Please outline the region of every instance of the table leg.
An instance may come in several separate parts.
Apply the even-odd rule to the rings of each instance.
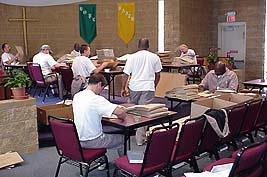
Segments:
[[[127,153],[127,140],[129,139],[130,135],[130,130],[125,130],[124,135],[124,155],[128,154]]]
[[[115,98],[115,77],[116,76],[112,75],[112,86],[113,88],[112,92],[113,96],[113,101]]]

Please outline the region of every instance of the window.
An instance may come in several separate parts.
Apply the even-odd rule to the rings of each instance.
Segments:
[[[158,51],[164,51],[164,0],[158,0]]]

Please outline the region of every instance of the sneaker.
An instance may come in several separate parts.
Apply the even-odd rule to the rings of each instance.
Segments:
[[[105,163],[100,166],[98,168],[99,171],[102,171],[106,169],[106,164]]]

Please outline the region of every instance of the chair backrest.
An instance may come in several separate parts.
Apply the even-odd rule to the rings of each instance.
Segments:
[[[209,121],[205,120],[205,124],[203,128],[201,136],[201,140],[198,146],[198,154],[200,154],[204,152],[212,152],[212,151],[219,141],[220,139],[219,137],[208,122]]]
[[[32,75],[33,82],[34,81],[35,81],[37,85],[42,86],[46,85],[45,84],[45,82],[42,72],[40,65],[37,63],[28,63],[27,67],[28,66],[29,73],[33,74]]]
[[[266,115],[267,111],[267,100],[263,100],[261,106],[261,107],[256,123],[255,128],[261,127],[265,125],[267,125],[267,113]]]
[[[155,128],[149,136],[147,146],[145,152],[142,166],[140,174],[140,176],[145,176],[167,168],[170,162],[170,161],[177,135],[179,126],[178,124],[173,124],[173,126],[167,127],[161,127]],[[163,129],[168,128],[168,131]]]
[[[27,66],[29,74],[30,77],[32,81],[34,81],[33,76],[32,70],[30,70],[30,68],[32,64],[32,62],[27,62]]]
[[[267,149],[266,140],[265,141],[257,143],[251,144],[251,145],[247,147],[241,148],[241,150],[237,151],[232,154],[232,158],[236,159],[235,160],[232,168],[230,172],[229,177],[232,177],[238,174],[238,176],[255,177],[259,177],[263,171],[263,170],[262,166],[264,161]]]
[[[63,83],[65,90],[69,92],[70,94],[71,90],[71,86],[73,78],[73,73],[71,68],[61,67],[60,68],[60,75],[61,73]]]
[[[202,57],[197,57],[197,64],[200,64],[198,65],[203,66],[204,62],[204,58]]]
[[[172,161],[173,164],[179,163],[189,158],[197,152],[197,147],[201,137],[201,133],[205,122],[205,118],[202,116],[200,116],[200,117],[192,119],[188,119],[183,123],[179,136],[173,156]]]
[[[52,117],[54,116],[49,116],[49,122],[51,126],[52,133],[55,141],[58,153],[61,156],[69,157],[70,159],[84,162],[84,158],[82,153],[82,149],[79,140],[77,132],[76,127],[73,121],[69,119],[60,118]]]
[[[255,125],[257,118],[258,115],[260,110],[261,100],[257,100],[255,101],[254,101],[247,103],[247,107],[248,106],[246,114],[241,126],[240,135],[242,135],[251,131],[252,131],[255,126]]]
[[[245,117],[247,109],[247,106],[244,104],[242,104],[231,108],[228,112],[228,124],[230,132],[228,136],[224,138],[227,139],[237,137],[241,128],[241,127],[243,120]]]

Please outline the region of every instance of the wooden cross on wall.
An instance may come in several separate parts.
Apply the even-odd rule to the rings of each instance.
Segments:
[[[27,29],[27,22],[32,22],[39,21],[38,19],[34,19],[26,18],[26,9],[24,6],[22,9],[22,18],[7,19],[9,20],[7,21],[14,22],[23,22],[23,31],[24,47],[24,51],[26,56],[28,56],[28,44]]]

